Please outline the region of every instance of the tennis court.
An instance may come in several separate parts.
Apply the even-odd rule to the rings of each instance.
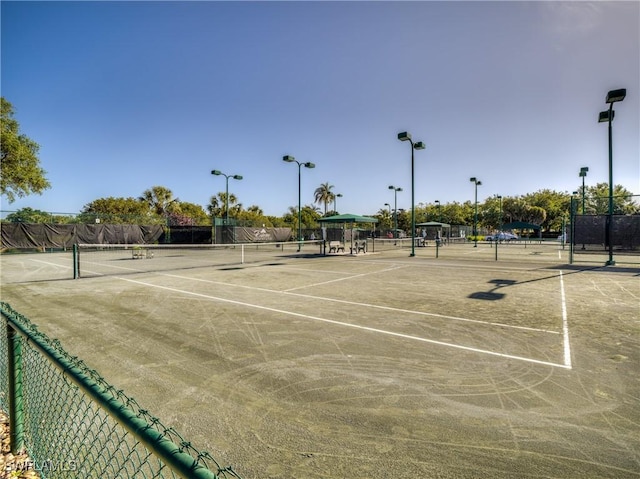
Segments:
[[[523,477],[602,478],[640,477],[640,378],[640,268],[569,266],[564,251],[552,245],[501,248],[498,262],[490,246],[465,244],[440,248],[417,248],[413,259],[405,248],[354,255],[320,255],[315,251],[278,251],[253,261],[231,261],[153,271],[141,266],[161,259],[135,259],[131,253],[117,260],[118,271],[108,272],[98,256],[91,259],[92,276],[69,281],[69,254],[2,255],[2,298],[106,378],[183,435],[246,478],[519,478]],[[37,279],[45,269],[48,280]]]

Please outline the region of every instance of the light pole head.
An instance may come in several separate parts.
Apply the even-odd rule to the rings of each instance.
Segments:
[[[219,176],[220,175],[222,175],[222,172],[218,170],[213,170],[212,169],[211,174]]]
[[[294,162],[295,160],[296,159],[292,156],[290,155],[286,155],[284,156],[283,157],[283,161],[288,162]]]
[[[342,197],[344,196],[340,193],[339,193],[334,196],[338,197]]]
[[[400,132],[402,133],[398,133],[397,138],[401,141],[407,141],[411,140],[411,137],[410,133],[406,132]]]
[[[619,90],[614,90],[607,92],[606,103],[612,104],[610,103],[618,102],[624,100],[624,99],[626,95],[626,89],[617,89]]]
[[[235,175],[231,178],[238,180],[242,180],[243,178],[243,176],[239,175]]]
[[[425,148],[425,144],[421,141],[414,143],[414,149],[417,150],[424,150]]]
[[[392,185],[391,184],[388,188],[388,189],[395,190],[395,187]]]
[[[582,177],[586,177],[589,169],[588,167],[582,167],[580,170],[579,176]]]
[[[440,204],[440,201],[439,200],[435,200],[434,203],[438,205]]]
[[[475,177],[471,177],[469,181],[472,182],[476,183],[477,182],[477,178]]]
[[[315,168],[315,164],[311,162],[308,162],[304,163],[304,165],[306,168]]]
[[[615,111],[611,110],[611,114],[610,116],[609,113],[610,113],[607,109],[607,111],[603,111],[599,113],[599,114],[598,122],[607,122],[612,121],[615,115]]]
[[[477,181],[476,184],[477,186],[481,186],[482,184],[482,182],[481,181]]]

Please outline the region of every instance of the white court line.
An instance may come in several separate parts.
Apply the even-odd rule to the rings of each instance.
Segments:
[[[551,334],[560,334],[560,332],[550,330],[492,322],[452,316],[435,313],[411,310],[367,303],[363,303],[352,301],[292,292],[292,290],[285,290],[283,291],[244,285],[222,282],[171,274],[163,274],[161,275],[175,278],[220,285],[266,292],[286,294],[294,296],[307,298],[356,306],[383,310],[398,313],[412,314],[471,323],[537,332],[541,332]],[[303,287],[311,287],[320,284],[324,284],[374,273],[364,273],[337,280],[333,280],[322,283],[316,283]]]
[[[136,284],[197,297],[273,312],[342,326],[408,339],[468,351],[537,364],[568,369],[570,368],[565,364],[561,364],[501,353],[444,342],[385,330],[352,324],[320,317],[303,314],[259,305],[192,292],[131,279],[116,277],[118,279]]]
[[[564,363],[566,368],[570,369],[572,368],[568,326],[566,304],[565,290],[564,287],[563,274],[560,270],[560,283],[561,297],[562,317],[563,329]]]
[[[342,278],[339,278],[322,282],[315,283],[310,285],[305,285],[287,289],[282,291],[285,293],[288,293],[296,290],[328,284],[348,280],[373,274],[377,274],[399,269],[403,266],[396,266],[372,272],[361,273]]]
[[[72,269],[72,267],[67,266],[56,263],[53,263],[41,260],[31,259],[30,258],[31,261],[45,264],[62,268],[67,269]]]

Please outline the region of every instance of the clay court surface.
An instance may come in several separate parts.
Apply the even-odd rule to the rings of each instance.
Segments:
[[[567,253],[556,245],[502,246],[498,262],[488,244],[442,247],[436,260],[434,248],[417,248],[413,258],[408,249],[353,255],[276,254],[262,261],[137,273],[147,259],[120,260],[121,272],[70,279],[69,252],[1,256],[2,298],[121,390],[223,465],[230,465],[244,478],[420,478],[640,478],[640,268],[590,264],[568,265]],[[95,257],[95,270],[105,266]]]

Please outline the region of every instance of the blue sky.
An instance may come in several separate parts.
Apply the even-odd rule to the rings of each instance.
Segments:
[[[415,203],[473,201],[472,175],[483,181],[477,193],[480,201],[492,195],[516,196],[541,190],[572,191],[580,186],[579,169],[588,165],[587,186],[608,181],[608,140],[606,124],[596,122],[609,90],[627,87],[627,99],[615,105],[614,138],[614,182],[640,195],[640,3],[634,2],[22,2],[1,1],[1,94],[12,103],[23,132],[41,145],[40,160],[53,187],[42,194],[1,202],[3,211],[28,207],[57,212],[77,212],[94,199],[105,197],[136,197],[153,185],[169,187],[178,199],[206,206],[211,196],[225,189],[224,177],[210,175],[212,169],[245,176],[241,181],[230,180],[229,188],[244,206],[259,205],[267,215],[281,215],[297,203],[298,166],[281,161],[284,154],[317,164],[315,169],[302,169],[302,204],[312,204],[314,189],[326,181],[334,186],[340,213],[373,214],[394,200],[389,185],[399,186],[398,208],[411,208],[411,160],[409,144],[397,140],[397,133],[406,130],[427,146],[415,154]]]

